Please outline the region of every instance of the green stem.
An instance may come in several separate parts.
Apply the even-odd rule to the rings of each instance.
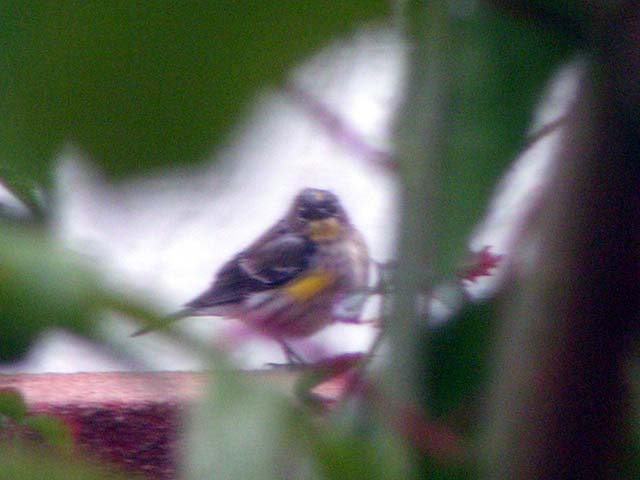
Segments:
[[[419,292],[431,291],[434,283],[433,266],[437,231],[438,175],[446,147],[447,116],[449,95],[448,84],[450,53],[448,6],[446,1],[409,2],[406,11],[406,28],[409,39],[409,68],[405,99],[398,119],[396,133],[396,158],[402,183],[400,236],[398,268],[395,277],[396,291],[387,328],[387,332],[392,352],[386,380],[389,395],[403,403],[416,401],[423,395],[416,387],[424,383],[419,377],[424,370],[417,360],[423,356],[424,338],[417,334],[420,320],[416,307]]]

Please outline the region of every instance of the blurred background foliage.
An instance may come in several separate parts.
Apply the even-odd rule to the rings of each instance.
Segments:
[[[352,417],[336,414],[332,424],[317,424],[306,411],[295,411],[281,395],[231,375],[216,377],[202,405],[194,411],[183,461],[188,478],[279,478],[283,476],[306,478],[476,478],[482,459],[480,413],[495,360],[494,342],[499,323],[495,303],[465,306],[445,325],[434,332],[414,310],[416,294],[454,275],[466,248],[467,238],[500,174],[525,141],[532,110],[551,71],[581,48],[584,31],[576,29],[589,10],[589,2],[575,2],[563,9],[550,2],[532,2],[542,13],[538,18],[518,2],[428,1],[393,2],[366,0],[343,2],[300,1],[270,2],[178,2],[6,1],[0,11],[0,178],[29,205],[46,204],[56,154],[67,144],[78,145],[111,178],[120,179],[176,164],[194,165],[223,143],[253,98],[266,88],[278,86],[294,64],[334,40],[372,22],[395,23],[410,46],[410,64],[404,104],[397,122],[396,159],[404,191],[396,298],[389,323],[391,359],[386,376],[366,371],[374,385],[380,378],[407,378],[410,392],[398,388],[389,398],[375,394],[362,398]],[[91,337],[96,313],[113,308],[146,319],[153,317],[148,308],[105,289],[88,266],[52,242],[42,224],[16,226],[7,218],[0,231],[0,360],[18,359],[41,330],[56,324]],[[48,458],[35,461],[29,451],[4,449],[0,478],[38,478],[45,469],[49,478],[101,478],[93,471]],[[443,422],[454,446],[443,453],[431,444],[432,419]],[[2,401],[21,418],[19,402]]]
[[[78,145],[110,176],[119,178],[167,165],[188,164],[201,160],[223,141],[231,126],[261,88],[276,86],[295,63],[335,38],[366,22],[382,19],[389,9],[388,2],[371,0],[333,3],[329,15],[325,3],[314,1],[291,1],[284,4],[257,1],[241,2],[226,0],[220,2],[188,1],[182,2],[8,1],[0,13],[2,64],[0,83],[3,116],[0,122],[0,146],[4,165],[29,177],[47,180],[55,154],[69,141]]]

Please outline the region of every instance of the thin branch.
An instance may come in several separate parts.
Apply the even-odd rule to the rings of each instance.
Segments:
[[[522,150],[524,152],[544,137],[556,131],[560,128],[566,125],[568,116],[565,114],[550,122],[537,129],[533,134],[528,136],[525,140],[526,142]]]
[[[326,105],[309,93],[300,88],[291,82],[284,86],[285,92],[294,100],[300,103],[314,120],[325,130],[332,139],[338,143],[343,145],[355,154],[376,166],[395,171],[396,165],[389,151],[377,148],[371,145],[363,139],[360,134],[353,129],[347,122],[334,112]]]

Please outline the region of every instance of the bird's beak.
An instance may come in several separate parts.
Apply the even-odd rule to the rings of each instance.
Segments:
[[[324,219],[312,221],[308,225],[309,238],[315,242],[319,242],[333,240],[337,238],[341,234],[342,226],[338,219],[332,217]]]

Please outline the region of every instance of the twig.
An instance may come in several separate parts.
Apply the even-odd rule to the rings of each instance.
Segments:
[[[293,99],[301,104],[315,121],[319,123],[334,140],[346,147],[357,155],[365,159],[376,166],[391,170],[395,170],[396,166],[393,160],[391,153],[385,150],[377,148],[364,141],[361,137],[347,122],[334,112],[326,105],[307,92],[290,82],[284,86],[285,92]]]

